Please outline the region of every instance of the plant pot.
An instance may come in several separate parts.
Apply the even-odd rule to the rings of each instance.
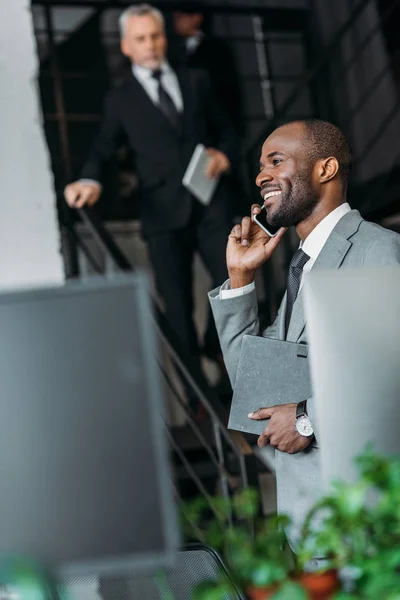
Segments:
[[[312,600],[329,600],[340,587],[340,583],[336,570],[330,570],[322,573],[304,573],[296,578],[296,580],[308,593],[311,599]]]
[[[331,570],[321,573],[304,573],[296,577],[295,581],[305,589],[309,596],[310,600],[329,600],[340,587],[340,582],[338,578],[336,570]],[[250,587],[246,591],[246,596],[251,600],[266,600],[272,597],[279,587],[275,585],[263,588]]]
[[[266,600],[272,596],[277,590],[277,586],[270,586],[262,588],[251,587],[246,590],[246,596],[250,600]]]

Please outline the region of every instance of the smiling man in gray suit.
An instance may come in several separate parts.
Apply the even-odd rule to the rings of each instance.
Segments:
[[[332,124],[322,121],[310,120],[290,123],[275,130],[264,143],[260,163],[260,172],[256,180],[270,225],[282,227],[277,236],[271,239],[248,217],[234,227],[229,237],[227,248],[227,261],[229,280],[209,294],[225,360],[231,381],[234,387],[243,334],[276,338],[293,342],[307,342],[301,285],[303,274],[313,268],[327,268],[388,266],[400,264],[400,236],[362,219],[358,211],[352,210],[346,201],[347,183],[351,160],[349,146],[342,132]],[[276,449],[275,457],[278,495],[278,510],[291,516],[293,524],[287,533],[291,545],[295,550],[304,517],[321,492],[317,426],[311,397],[304,402],[257,409],[249,418],[268,419],[265,430],[258,440],[259,447],[269,444]],[[274,324],[265,331],[260,331],[254,279],[257,269],[269,259],[288,228],[294,225],[301,240],[301,246],[294,255],[289,271],[287,290]],[[260,205],[252,205],[252,215],[260,211]],[[258,398],[262,408],[264,398]],[[268,363],[264,370],[268,377]]]

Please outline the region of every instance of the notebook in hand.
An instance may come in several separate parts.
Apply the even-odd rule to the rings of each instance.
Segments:
[[[307,345],[283,341],[264,337],[245,335],[243,338],[232,402],[228,428],[258,435],[262,433],[267,424],[267,420],[255,421],[248,418],[247,414],[261,407],[270,407],[276,405],[298,402],[311,396],[311,385],[307,355],[309,350]]]
[[[208,205],[211,201],[214,192],[220,178],[209,179],[206,174],[207,165],[211,159],[203,144],[198,144],[195,149],[191,159],[184,175],[182,182],[185,187],[204,205]]]

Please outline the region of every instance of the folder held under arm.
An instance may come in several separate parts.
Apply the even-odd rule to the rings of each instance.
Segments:
[[[308,360],[308,348],[307,344],[301,344],[264,337],[244,335],[242,343],[229,421],[228,428],[258,435],[262,433],[267,424],[267,420],[257,421],[250,420],[247,415],[261,407],[270,407],[276,405],[291,403],[297,403],[312,396]]]

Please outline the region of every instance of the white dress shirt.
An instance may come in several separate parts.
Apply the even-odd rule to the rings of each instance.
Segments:
[[[197,49],[201,42],[204,36],[204,32],[198,32],[198,33],[185,39],[185,43],[186,49],[189,54],[193,53]]]
[[[183,110],[183,100],[177,76],[166,61],[159,67],[162,72],[161,78],[161,82],[164,88],[170,96],[175,105],[175,106],[180,114]],[[159,101],[158,83],[152,76],[153,71],[147,68],[137,65],[132,65],[132,72],[134,76],[142,86],[154,104],[157,105]],[[90,179],[79,179],[80,183],[102,187],[98,181]]]
[[[303,268],[300,286],[300,290],[303,282],[303,275],[311,270],[314,264],[332,231],[343,216],[351,210],[351,208],[348,203],[344,203],[327,215],[312,231],[308,236],[305,241],[299,245],[310,258]],[[222,299],[231,298],[243,295],[250,292],[255,289],[255,284],[252,282],[244,287],[232,289],[229,288],[229,279],[221,287],[219,297]]]

